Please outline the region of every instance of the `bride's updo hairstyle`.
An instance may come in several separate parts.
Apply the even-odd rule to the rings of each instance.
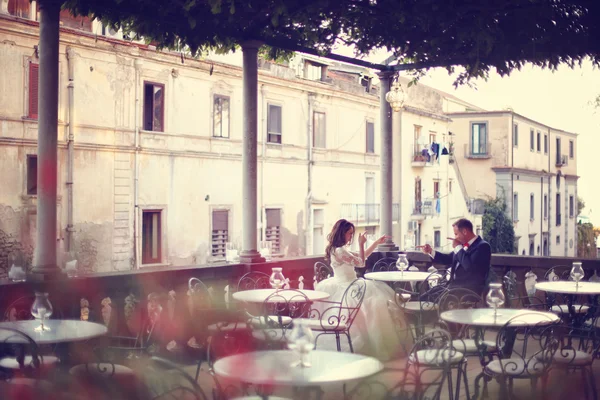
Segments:
[[[325,254],[325,259],[330,263],[331,252],[339,247],[345,246],[346,244],[345,236],[349,229],[355,230],[354,224],[344,219],[339,219],[334,225],[331,232],[327,236],[328,243]]]

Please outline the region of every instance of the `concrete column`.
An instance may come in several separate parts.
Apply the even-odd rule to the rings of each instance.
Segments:
[[[242,181],[243,211],[243,246],[240,256],[240,263],[256,263],[265,261],[257,250],[257,209],[258,205],[257,196],[257,138],[258,128],[257,124],[258,116],[258,50],[260,43],[253,41],[242,43],[243,61],[243,134],[242,157],[242,169],[243,177]]]
[[[46,280],[57,275],[61,272],[57,264],[57,138],[58,116],[58,102],[59,36],[59,17],[61,1],[45,0],[40,2],[40,10],[39,73],[38,130],[38,143],[37,154],[38,158],[37,193],[37,232],[33,271],[32,276],[34,280]]]
[[[390,235],[390,239],[378,246],[378,251],[397,251],[398,247],[393,242],[391,237],[392,233],[392,205],[393,165],[392,154],[393,150],[392,119],[392,110],[390,105],[385,98],[386,94],[390,89],[390,84],[393,72],[385,71],[378,74],[380,81],[380,118],[381,140],[381,154],[380,158],[381,162],[381,183],[380,188],[381,192],[380,199],[380,225],[382,234]]]

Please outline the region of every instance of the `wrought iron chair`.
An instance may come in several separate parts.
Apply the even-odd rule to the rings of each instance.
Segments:
[[[475,328],[465,325],[445,324],[445,327],[454,335],[453,346],[466,356],[478,356],[491,358],[496,351],[496,344],[495,340],[485,340],[485,330],[481,328]],[[474,292],[468,289],[458,288],[453,288],[447,290],[441,297],[438,303],[438,313],[440,314],[446,311],[461,309],[468,309],[479,308],[484,306],[481,296]]]
[[[283,289],[275,292],[268,296],[263,303],[260,315],[256,317],[260,319],[260,323],[253,326],[252,336],[257,340],[268,348],[280,348],[284,346],[287,338],[286,334],[293,327],[293,319],[298,318],[308,318],[311,310],[311,302],[305,294],[299,290],[289,289]]]
[[[210,358],[214,353],[209,348],[214,336],[222,332],[224,337],[233,341],[233,337],[242,336],[247,339],[249,335],[247,331],[248,327],[241,312],[234,310],[217,309],[209,290],[203,282],[197,278],[193,277],[188,282],[188,307],[190,312],[193,328],[193,336],[186,344],[197,357],[197,367],[195,377],[196,381],[200,373],[201,366],[204,361],[212,362]]]
[[[314,263],[314,280],[315,284],[320,282],[328,278],[333,276],[334,274],[333,268],[332,268],[328,265],[322,262],[318,261]]]
[[[438,302],[447,290],[446,286],[447,280],[447,275],[446,270],[435,270],[430,273],[426,280],[417,284],[417,291],[414,292],[399,288],[396,288],[397,298],[401,295],[402,299],[398,303],[403,309],[406,315],[413,324],[415,328],[414,338],[418,338],[424,333],[424,325],[427,323],[436,323],[438,314]],[[410,295],[412,300],[404,301],[406,295]]]
[[[525,313],[510,319],[499,331],[496,342],[498,357],[487,364],[484,369],[486,389],[488,380],[495,377],[501,385],[501,398],[514,397],[513,388],[514,379],[529,379],[531,384],[532,395],[535,396],[537,389],[537,382],[540,378],[542,383],[546,382],[548,372],[555,353],[559,346],[559,342],[555,333],[556,325],[551,317],[543,317],[539,323],[533,325],[527,321],[534,315]],[[541,317],[536,313],[536,321]],[[542,393],[546,387],[543,385]]]
[[[594,360],[600,355],[600,338],[596,332],[585,328],[575,328],[562,326],[557,328],[554,332],[558,340],[558,347],[554,354],[550,354],[549,352],[536,354],[538,360],[550,363],[550,370],[556,369],[571,373],[581,372],[584,391],[586,398],[590,398],[590,389],[592,393],[591,398],[597,399],[597,389],[592,365]]]
[[[341,344],[340,339],[342,334],[346,335],[351,352],[354,352],[350,332],[351,327],[358,313],[364,299],[366,291],[366,281],[361,278],[356,278],[346,289],[340,301],[341,302],[327,301],[320,301],[318,304],[323,307],[319,309],[313,308],[310,312],[310,318],[309,325],[311,329],[317,333],[315,340],[315,347],[316,349],[319,337],[323,335],[335,335],[337,347],[337,351],[341,351]]]
[[[466,398],[470,398],[466,370],[466,356],[453,346],[455,342],[450,333],[442,329],[435,329],[428,332],[418,339],[410,353],[407,363],[405,375],[412,373],[415,378],[415,394],[418,398],[422,398],[426,390],[429,390],[433,386],[429,379],[432,375],[436,377],[440,374],[438,384],[432,397],[439,399],[444,385],[447,384],[448,395],[450,400],[459,398],[460,394],[460,384],[464,383],[466,394]],[[453,383],[452,372],[453,368],[457,370],[456,388],[454,390]]]
[[[6,328],[0,328],[0,354],[11,354],[17,358],[20,370],[0,368],[0,398],[8,400],[37,399],[43,399],[54,400],[62,399],[64,393],[58,392],[57,389],[51,382],[41,379],[42,375],[40,368],[43,364],[43,357],[37,344],[31,337],[17,330]]]
[[[374,376],[363,380],[352,387],[344,397],[345,400],[410,400],[429,399],[434,396],[428,396],[428,389],[430,385],[434,387],[439,384],[439,376],[426,384],[422,384],[421,393],[417,393],[415,390],[417,379],[417,374],[404,368],[400,369],[387,367]]]
[[[36,342],[29,336],[15,329],[7,328],[0,328],[0,354],[9,356],[2,359],[10,359],[15,361],[16,367],[12,365],[5,366],[0,363],[0,378],[7,379],[17,376],[23,376],[39,378],[41,374],[41,368],[45,365],[43,356]]]
[[[31,313],[31,309],[32,305],[35,300],[35,295],[21,297],[12,302],[5,310],[4,317],[4,321],[16,321],[33,320],[34,318]],[[60,360],[55,354],[56,345],[47,345],[43,346],[39,346],[39,351],[45,355],[42,360],[42,364],[39,371],[44,374],[50,372],[56,367]],[[0,368],[18,370],[22,367],[16,358],[8,355],[0,358]],[[62,319],[62,312],[53,303],[53,310],[50,319]],[[29,355],[25,355],[26,363],[32,361]]]

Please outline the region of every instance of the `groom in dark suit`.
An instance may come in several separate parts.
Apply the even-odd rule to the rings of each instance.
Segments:
[[[473,224],[467,219],[460,219],[453,224],[455,237],[453,241],[454,252],[447,254],[441,253],[433,250],[431,246],[427,244],[422,247],[423,252],[430,255],[435,263],[449,265],[451,273],[448,288],[463,288],[471,290],[478,294],[482,295],[485,289],[486,281],[490,270],[491,258],[491,248],[489,244],[473,232]]]

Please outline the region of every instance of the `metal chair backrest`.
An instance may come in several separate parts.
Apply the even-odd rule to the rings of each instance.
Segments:
[[[314,281],[317,283],[322,281],[328,278],[333,276],[334,274],[333,268],[323,262],[317,261],[314,265]]]
[[[237,291],[241,291],[259,289],[267,289],[271,288],[269,281],[270,276],[265,273],[257,271],[251,271],[242,276],[238,282]]]
[[[340,302],[339,316],[342,321],[343,317],[342,313],[344,309],[347,310],[346,320],[345,322],[349,330],[360,309],[366,293],[366,281],[361,278],[357,278],[351,283],[345,291]]]
[[[556,334],[557,324],[550,315],[540,317],[539,313],[532,313],[519,314],[506,322],[499,331],[496,340],[499,359],[509,359],[500,363],[503,374],[513,377],[527,377],[533,374],[540,376],[551,367],[548,361],[552,359],[559,346],[559,342]],[[539,322],[533,324],[529,321],[533,318]]]
[[[40,366],[43,364],[43,357],[35,340],[26,334],[16,329],[2,327],[0,330],[0,343],[1,347],[0,352],[4,355],[11,355],[15,356],[17,361],[22,369],[35,376],[39,371]],[[0,368],[0,378],[9,378],[11,371]],[[30,360],[25,358],[26,355],[30,356]]]
[[[544,277],[544,281],[553,281],[570,280],[570,273],[571,267],[566,265],[559,265],[551,268],[545,272]]]
[[[292,323],[284,324],[282,317],[286,316],[292,318],[307,318],[310,314],[311,302],[303,292],[293,289],[283,289],[275,292],[268,296],[263,303],[261,315],[268,321],[272,322],[273,317],[277,317],[278,321],[274,326],[284,329],[289,327]]]
[[[398,270],[396,266],[397,258],[387,257],[378,260],[373,266],[372,270],[373,272],[390,271],[396,271]]]
[[[445,291],[440,297],[438,303],[438,309],[439,313],[446,311],[460,309],[467,309],[478,308],[484,305],[480,295],[468,289],[458,288],[452,288]]]

